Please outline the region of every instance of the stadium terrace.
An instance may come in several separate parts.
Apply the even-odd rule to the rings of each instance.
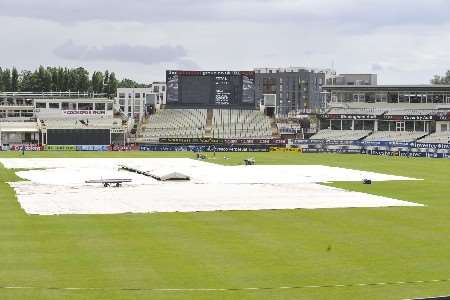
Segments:
[[[117,149],[151,150],[164,149],[191,149],[213,151],[217,149],[232,149],[242,151],[269,151],[271,147],[292,147],[302,149],[306,153],[317,151],[360,151],[364,154],[373,150],[400,154],[405,151],[447,155],[450,136],[450,85],[377,85],[377,74],[336,74],[334,70],[303,68],[259,68],[245,71],[167,70],[165,82],[155,82],[145,88],[118,88],[116,96],[112,99],[103,94],[76,92],[20,93],[0,93],[0,142],[3,150],[96,149],[100,150]]]

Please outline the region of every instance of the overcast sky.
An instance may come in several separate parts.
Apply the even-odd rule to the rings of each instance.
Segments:
[[[126,77],[142,82],[148,82],[164,80],[166,68],[185,69],[245,70],[257,67],[278,67],[301,66],[320,68],[330,68],[333,64],[338,73],[379,73],[379,84],[411,84],[428,83],[433,74],[443,74],[450,66],[450,1],[446,0],[191,0],[0,0],[0,65],[8,67],[15,66],[19,69],[33,69],[40,64],[55,66],[84,66],[91,70],[114,70],[120,78]]]

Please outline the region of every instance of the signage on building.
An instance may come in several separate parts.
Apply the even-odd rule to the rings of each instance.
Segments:
[[[63,114],[66,115],[101,115],[105,115],[106,113],[105,111],[101,110],[102,111],[98,110],[62,110]]]
[[[431,115],[384,115],[383,118],[384,120],[403,121],[422,121],[433,120],[433,116]]]
[[[377,115],[363,114],[322,114],[321,113],[320,118],[327,119],[335,119],[344,120],[348,119],[349,120],[365,120],[370,119],[368,120],[373,120],[377,119]]]

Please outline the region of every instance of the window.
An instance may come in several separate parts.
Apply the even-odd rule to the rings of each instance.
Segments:
[[[355,120],[354,123],[354,130],[363,130],[363,122],[365,121],[361,120]]]
[[[125,98],[125,93],[119,93],[119,98]]]
[[[414,121],[409,121],[405,122],[405,130],[408,131],[414,131]]]
[[[415,131],[425,131],[425,122],[421,121],[416,121],[415,124]]]
[[[164,86],[162,86],[162,91],[165,92],[166,87]]]
[[[351,129],[352,125],[352,120],[343,120],[342,123],[342,130],[351,130],[352,128]]]
[[[107,103],[107,110],[110,111],[113,109],[113,103]]]
[[[78,109],[81,110],[93,110],[93,103],[79,103],[78,105]]]
[[[67,102],[62,102],[62,110],[68,110],[69,108],[69,103]]]
[[[159,93],[159,86],[156,86],[156,84],[153,88],[153,92],[158,93]]]
[[[398,103],[398,94],[396,93],[388,93],[388,103]]]
[[[135,98],[140,98],[140,93],[135,93]]]
[[[49,108],[55,109],[59,109],[60,108],[60,104],[58,103],[49,103]]]
[[[389,131],[389,121],[378,121],[378,131]]]
[[[44,102],[36,102],[36,108],[46,108],[46,103]]]
[[[329,129],[330,127],[330,120],[320,120],[320,128],[321,130],[325,129]]]
[[[331,129],[334,130],[341,130],[341,120],[331,120]]]
[[[367,120],[363,121],[363,130],[374,130],[374,122],[376,121],[365,121]]]
[[[375,98],[376,100],[376,102],[387,102],[387,95],[385,94],[376,94]]]
[[[98,110],[105,110],[105,103],[96,103],[95,105],[95,109]]]

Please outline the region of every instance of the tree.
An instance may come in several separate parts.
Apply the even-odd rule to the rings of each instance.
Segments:
[[[15,92],[18,91],[19,83],[19,78],[17,69],[14,66],[11,73],[11,91]]]
[[[104,73],[103,91],[103,93],[108,94],[109,90],[108,91],[109,81],[109,72],[107,69]]]
[[[108,88],[108,96],[113,97],[115,96],[117,90],[118,82],[115,76],[115,73],[113,72],[112,71],[109,77]]]
[[[92,91],[95,93],[102,93],[103,91],[103,82],[104,80],[102,72],[94,71],[96,72],[93,72],[91,83],[92,87]]]
[[[10,92],[11,90],[11,74],[9,69],[5,69],[2,73],[2,82],[3,90],[6,92]]]
[[[2,78],[3,78],[3,71],[1,67],[0,68],[0,92],[3,92],[4,90]]]
[[[89,73],[87,70],[82,67],[80,67],[73,70],[74,75],[76,83],[75,86],[75,90],[81,92],[85,92],[89,91],[90,88]]]
[[[22,91],[33,91],[34,83],[33,74],[32,72],[27,70],[22,70],[19,77],[19,90]]]
[[[145,88],[150,86],[148,85],[139,83],[130,79],[126,78],[124,78],[118,83],[118,87],[121,88]]]
[[[104,93],[110,97],[116,96],[117,87],[148,87],[147,85],[136,82],[130,79],[124,79],[119,82],[116,77],[115,73],[107,70],[104,73],[100,71],[94,71],[91,78],[88,70],[82,67],[75,68],[51,67],[45,67],[41,65],[33,71],[27,70],[18,71],[14,66],[12,70],[0,68],[0,92],[20,91],[27,92],[39,92],[62,91]]]
[[[432,84],[442,85],[446,84],[450,84],[450,70],[448,70],[444,76],[435,75],[431,81]]]

